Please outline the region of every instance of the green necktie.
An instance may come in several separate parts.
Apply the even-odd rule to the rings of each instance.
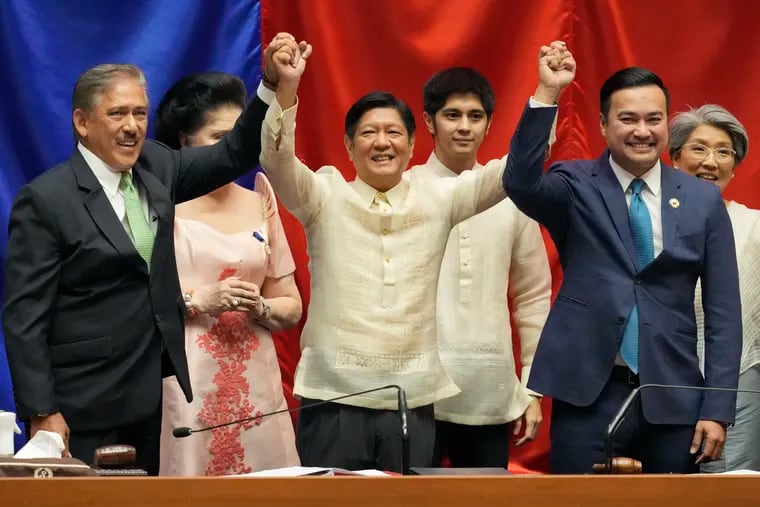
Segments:
[[[135,187],[132,181],[132,176],[130,172],[122,172],[119,187],[123,195],[126,215],[136,250],[145,261],[149,271],[150,266],[154,240],[154,236],[150,228],[142,208],[142,205]]]

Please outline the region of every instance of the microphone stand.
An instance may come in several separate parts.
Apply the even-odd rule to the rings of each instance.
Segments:
[[[177,427],[173,429],[172,433],[175,438],[185,438],[193,433],[207,431],[236,424],[240,424],[261,419],[266,417],[283,413],[287,413],[299,411],[328,404],[333,402],[352,397],[388,389],[396,389],[398,394],[397,409],[400,418],[401,440],[402,449],[401,458],[401,469],[402,475],[410,475],[409,448],[409,442],[407,412],[407,403],[404,389],[398,385],[388,385],[363,391],[340,396],[301,406],[279,410],[242,419],[228,422],[198,429],[193,429],[189,427]]]
[[[605,461],[605,473],[609,474],[613,474],[613,456],[612,443],[614,435],[625,418],[633,403],[639,396],[642,390],[651,388],[660,389],[680,389],[704,391],[716,391],[738,393],[751,393],[760,394],[760,390],[740,389],[717,387],[676,385],[660,384],[651,383],[641,385],[633,390],[626,399],[607,428],[604,441]]]
[[[407,414],[407,403],[404,389],[399,386],[395,386],[398,390],[398,409],[401,427],[401,441],[402,445],[401,466],[401,471],[402,475],[411,475],[409,453],[409,440]]]

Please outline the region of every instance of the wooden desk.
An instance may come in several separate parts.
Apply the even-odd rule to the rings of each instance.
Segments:
[[[239,478],[99,478],[21,479],[0,479],[0,506],[5,507],[266,507],[292,506],[325,507],[454,507],[506,506],[515,507],[598,507],[605,506],[698,507],[709,506],[732,507],[760,505],[760,476],[666,476],[529,476],[417,477],[367,478],[359,477]]]

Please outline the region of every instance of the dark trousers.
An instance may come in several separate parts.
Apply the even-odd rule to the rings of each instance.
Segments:
[[[507,467],[509,454],[510,424],[488,425],[467,425],[441,421],[436,421],[436,443],[434,455],[434,466],[441,466],[444,455],[448,455],[452,467]]]
[[[627,368],[616,366],[610,378],[595,402],[587,407],[579,407],[553,399],[550,435],[551,440],[550,463],[550,472],[560,474],[582,474],[591,473],[593,463],[605,463],[604,438],[607,427],[627,397],[638,384],[638,379]],[[639,398],[630,409],[626,418],[617,430],[613,442],[613,455],[630,457],[642,461],[643,473],[693,473],[697,471],[695,461],[697,456],[689,453],[695,425],[658,425],[649,423],[644,419]]]
[[[154,412],[148,417],[133,423],[111,428],[86,431],[71,431],[69,439],[69,448],[72,456],[92,465],[94,461],[95,451],[98,447],[117,444],[130,445],[135,447],[137,455],[137,467],[147,471],[149,475],[157,476],[159,471],[160,436],[161,430],[161,403],[159,403]]]
[[[400,419],[397,410],[381,410],[357,407],[335,403],[302,410],[299,415],[296,436],[296,444],[302,465],[343,468],[350,470],[372,469],[401,472],[402,446]],[[409,458],[410,466],[431,467],[435,435],[433,404],[408,410]],[[302,406],[321,401],[303,398],[301,402]]]

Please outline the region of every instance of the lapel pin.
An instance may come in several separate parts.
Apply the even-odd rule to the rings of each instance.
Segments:
[[[669,201],[669,205],[674,209],[679,207],[680,205],[680,201],[676,198],[671,198]]]

